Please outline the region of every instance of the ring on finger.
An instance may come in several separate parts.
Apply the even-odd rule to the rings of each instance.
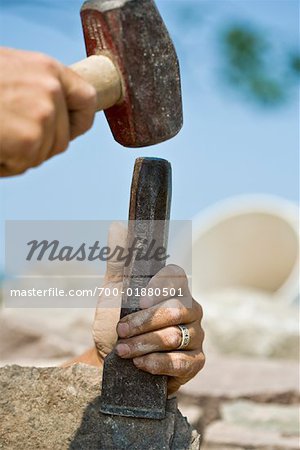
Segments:
[[[184,349],[190,344],[190,342],[191,338],[189,330],[185,325],[178,325],[179,330],[180,329],[182,337],[181,338],[181,342],[177,349],[179,350]]]

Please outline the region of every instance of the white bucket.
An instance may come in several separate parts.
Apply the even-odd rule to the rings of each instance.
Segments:
[[[298,209],[296,205],[281,198],[256,195],[236,197],[217,204],[198,216],[193,222],[193,266],[192,289],[195,294],[199,295],[214,291],[234,288],[259,291],[288,302],[293,302],[299,294],[299,249]]]

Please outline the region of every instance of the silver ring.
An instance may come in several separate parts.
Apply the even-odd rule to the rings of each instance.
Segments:
[[[182,349],[186,348],[189,344],[191,339],[189,330],[188,329],[185,325],[178,325],[179,330],[180,329],[182,336],[181,342],[178,348],[179,350]]]

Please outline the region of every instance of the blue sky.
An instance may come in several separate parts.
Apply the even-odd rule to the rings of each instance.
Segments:
[[[295,0],[248,0],[196,1],[199,14],[191,18],[184,17],[184,7],[186,0],[158,0],[157,3],[178,49],[182,73],[184,112],[184,128],[176,138],[163,144],[146,149],[133,150],[124,148],[115,143],[102,113],[98,115],[92,130],[72,144],[66,153],[19,177],[0,181],[0,213],[1,217],[0,230],[3,231],[3,221],[7,219],[73,219],[126,219],[132,170],[135,158],[139,156],[153,156],[167,158],[173,165],[173,190],[172,219],[191,219],[204,208],[222,199],[239,194],[263,193],[278,195],[297,202],[298,189],[299,103],[297,93],[286,105],[273,109],[262,109],[225,88],[220,81],[220,63],[217,40],[219,30],[227,24],[238,21],[249,23],[259,27],[275,47],[279,55],[285,48],[295,48],[299,38],[299,2]],[[0,24],[1,45],[44,52],[69,65],[85,56],[79,13],[80,2],[76,0],[51,0],[52,9],[42,8],[43,1],[36,0],[33,7],[26,6],[25,2],[10,0],[6,9],[2,0]],[[273,71],[279,70],[275,63]]]

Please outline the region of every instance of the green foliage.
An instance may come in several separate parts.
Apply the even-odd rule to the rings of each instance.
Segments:
[[[231,85],[263,105],[277,105],[286,99],[286,85],[281,78],[280,73],[275,76],[270,61],[271,48],[267,41],[259,32],[244,25],[233,25],[225,30],[221,38],[224,69],[224,73],[226,78]]]
[[[296,54],[292,56],[290,62],[290,66],[292,71],[295,75],[300,76],[300,54]]]
[[[241,27],[242,26],[235,26],[228,29],[223,38],[228,59],[233,70],[233,75],[239,76],[243,76],[244,73],[254,73],[261,69],[262,65],[262,60],[261,55],[266,49],[266,44],[261,36],[254,32]]]

